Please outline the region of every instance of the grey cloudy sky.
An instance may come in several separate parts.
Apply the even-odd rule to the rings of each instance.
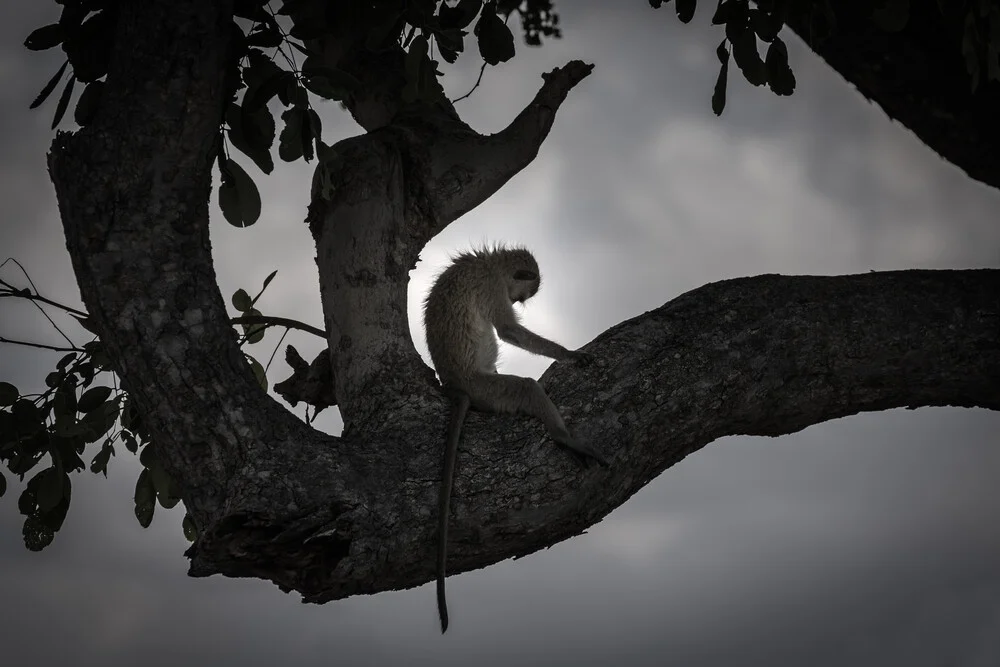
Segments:
[[[780,439],[738,437],[717,441],[670,469],[588,533],[535,555],[448,579],[453,626],[440,637],[431,586],[312,607],[260,580],[188,579],[179,510],[160,512],[146,531],[132,517],[131,494],[139,464],[123,450],[112,462],[109,480],[88,474],[75,476],[73,507],[53,546],[36,555],[21,546],[16,484],[0,502],[0,662],[6,664],[143,665],[393,665],[684,665],[693,667],[878,665],[988,667],[1000,664],[1000,414],[972,410],[928,409],[863,415],[819,425]],[[571,346],[581,345],[612,325],[712,280],[763,273],[839,274],[877,269],[1000,266],[999,196],[943,162],[789,38],[798,91],[787,99],[731,81],[728,109],[720,119],[709,111],[718,39],[703,7],[690,27],[641,0],[607,2],[559,1],[565,38],[537,50],[520,46],[516,61],[487,72],[482,87],[458,109],[483,132],[499,130],[535,94],[541,73],[576,57],[597,63],[596,71],[571,94],[537,160],[490,200],[445,231],[426,248],[411,281],[411,326],[422,353],[417,304],[450,252],[487,239],[521,242],[536,251],[547,281],[525,312],[526,324]],[[65,302],[79,302],[44,161],[53,103],[29,113],[27,105],[61,61],[57,52],[31,54],[19,46],[28,32],[58,16],[55,3],[8,0],[0,8],[0,253],[22,260],[43,292]],[[266,201],[261,221],[249,230],[233,230],[216,213],[211,232],[222,292],[256,285],[273,269],[280,271],[263,302],[264,311],[319,324],[322,320],[311,238],[303,224],[311,167],[281,164],[269,178],[257,178]],[[26,388],[39,383],[56,358],[0,346],[0,377]],[[3,303],[0,333],[17,338],[55,339],[31,308]],[[479,69],[471,56],[449,71],[446,84],[454,96],[468,91]],[[324,113],[327,142],[359,131],[331,104]],[[505,348],[505,368],[538,376],[548,362]],[[319,349],[308,337],[292,336],[304,354]]]

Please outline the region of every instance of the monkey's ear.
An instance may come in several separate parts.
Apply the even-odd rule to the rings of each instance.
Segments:
[[[533,272],[528,270],[520,269],[515,272],[513,276],[514,280],[523,281],[534,281],[538,279],[538,275]]]

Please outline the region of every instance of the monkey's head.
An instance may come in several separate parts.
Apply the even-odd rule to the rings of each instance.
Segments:
[[[540,286],[540,276],[537,262],[533,256],[527,249],[516,248],[508,250],[507,264],[508,274],[508,293],[511,303],[521,302],[522,303],[536,294]]]

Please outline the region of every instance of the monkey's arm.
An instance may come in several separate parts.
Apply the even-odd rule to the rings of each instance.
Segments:
[[[564,359],[576,358],[578,353],[571,351],[559,344],[549,340],[532,332],[520,324],[515,322],[504,322],[496,327],[498,336],[504,341],[532,353],[549,357],[557,360]]]

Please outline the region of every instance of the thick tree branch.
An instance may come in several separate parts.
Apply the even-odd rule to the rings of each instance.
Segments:
[[[504,130],[492,136],[484,137],[471,131],[453,133],[437,139],[432,145],[433,178],[430,186],[437,216],[437,224],[432,231],[432,236],[463,214],[474,208],[491,196],[532,161],[551,128],[557,111],[571,90],[593,70],[593,65],[576,60],[543,75],[543,84],[533,99]]]
[[[404,419],[413,388],[433,376],[416,354],[411,341],[397,334],[408,329],[406,313],[408,275],[425,243],[461,214],[485,200],[532,160],[552,125],[556,111],[571,89],[593,69],[575,60],[550,72],[533,100],[505,130],[489,138],[478,134],[454,115],[453,109],[418,103],[407,106],[387,127],[336,143],[326,161],[317,168],[307,220],[316,243],[324,317],[333,356],[334,392],[348,428],[384,428],[387,416]]]
[[[610,469],[582,469],[545,436],[540,425],[529,419],[475,413],[468,418],[456,476],[450,567],[455,572],[479,568],[512,556],[524,555],[584,531],[674,463],[719,437],[735,434],[779,435],[862,411],[949,405],[1000,409],[1000,270],[908,271],[837,277],[760,276],[711,284],[674,299],[662,307],[614,327],[583,348],[598,357],[598,364],[585,370],[557,362],[543,378],[547,390],[564,411],[572,430],[602,447],[613,463]],[[220,543],[238,545],[243,558],[218,558],[219,544],[202,543],[192,550],[194,573],[267,576],[313,602],[422,584],[433,577],[433,522],[430,513],[438,481],[447,403],[442,399],[433,405],[418,404],[406,429],[346,446],[366,452],[378,478],[362,523],[342,522],[337,536],[378,537],[363,548],[350,540],[338,542],[336,551],[311,544],[310,536],[328,534],[304,517],[296,517],[285,541],[270,538],[281,526],[234,526]],[[316,566],[324,553],[326,571]]]
[[[153,0],[121,7],[112,61],[95,120],[76,134],[59,133],[48,158],[71,257],[88,315],[126,388],[142,413],[162,461],[181,487],[183,500],[199,529],[211,535],[217,523],[236,509],[286,512],[309,501],[302,488],[329,489],[352,477],[338,473],[330,438],[309,428],[261,391],[237,346],[213,270],[208,231],[208,204],[222,110],[228,43],[231,33],[231,2],[205,3],[200,0]],[[305,477],[290,471],[312,459]],[[260,490],[279,478],[286,480],[266,494]]]

